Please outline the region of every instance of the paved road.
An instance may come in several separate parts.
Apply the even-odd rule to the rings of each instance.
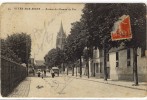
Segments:
[[[105,97],[145,97],[147,94],[147,92],[145,91],[132,89],[118,86],[113,85],[105,84],[102,83],[85,80],[79,79],[73,77],[65,76],[52,78],[51,77],[47,77],[42,79],[42,78],[35,77],[31,77],[30,91],[29,92],[28,97],[82,97],[80,98],[85,97]]]

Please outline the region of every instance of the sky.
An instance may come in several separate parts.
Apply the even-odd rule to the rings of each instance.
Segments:
[[[56,40],[57,32],[58,34],[60,28],[61,22],[62,21],[64,32],[65,30],[66,35],[70,34],[71,24],[72,23],[80,20],[82,12],[82,10],[84,6],[84,4],[45,4],[25,4],[17,3],[19,4],[12,3],[14,4],[2,4],[1,7],[1,38],[5,38],[9,35],[16,33],[20,33],[23,32],[29,34],[30,34],[32,40],[31,57],[34,58],[36,59],[34,60],[44,60],[44,56],[48,53],[49,50],[56,47]]]

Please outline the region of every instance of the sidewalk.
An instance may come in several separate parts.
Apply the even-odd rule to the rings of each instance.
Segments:
[[[9,97],[27,97],[29,93],[31,81],[31,79],[32,78],[28,77],[20,83],[12,92],[12,93],[7,96]]]
[[[130,81],[114,81],[110,79],[106,79],[108,80],[106,81],[103,79],[102,78],[100,79],[93,77],[89,77],[88,79],[88,77],[84,75],[81,77],[78,75],[77,77],[75,76],[71,76],[77,78],[77,79],[81,79],[90,81],[102,83],[107,84],[118,86],[124,87],[127,88],[135,89],[140,90],[147,91],[147,82],[139,82],[139,86],[133,86],[134,83]]]

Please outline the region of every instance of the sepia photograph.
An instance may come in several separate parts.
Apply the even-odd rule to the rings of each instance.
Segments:
[[[3,3],[0,7],[0,56],[1,94],[2,98],[75,98],[143,98],[147,97],[147,29],[146,22],[147,18],[146,3]]]

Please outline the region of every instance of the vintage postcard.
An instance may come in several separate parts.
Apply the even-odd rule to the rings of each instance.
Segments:
[[[147,96],[147,40],[146,23],[147,17],[146,8],[146,4],[142,3],[3,3],[0,8],[0,34],[1,45],[0,49],[1,55],[0,54],[1,76],[1,96],[4,98],[74,98],[126,98],[135,97],[143,98]]]

